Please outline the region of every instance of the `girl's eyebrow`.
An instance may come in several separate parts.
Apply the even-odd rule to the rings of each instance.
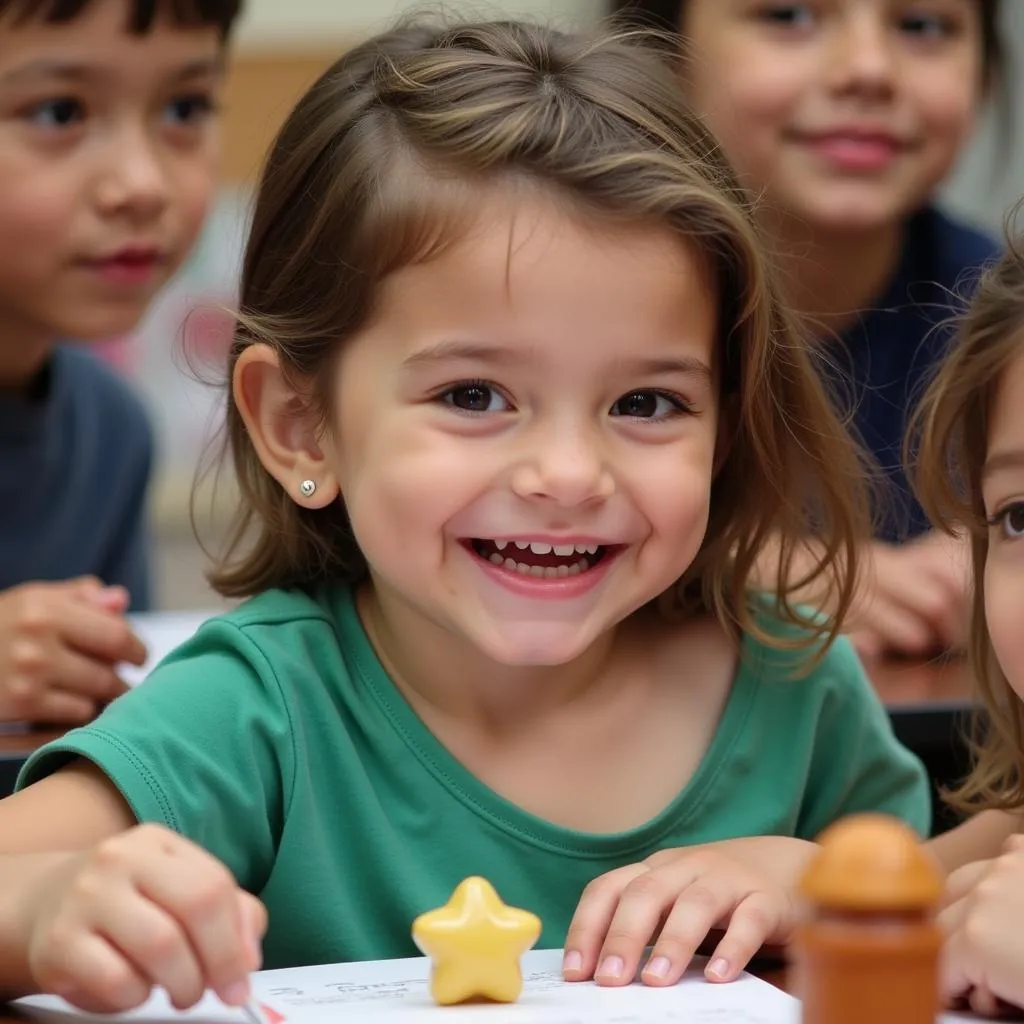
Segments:
[[[525,353],[521,350],[472,342],[456,341],[441,342],[413,353],[404,360],[403,367],[414,368],[456,361],[477,362],[504,365],[522,362]],[[710,383],[714,377],[711,368],[705,361],[693,356],[676,356],[648,357],[629,357],[616,361],[614,369],[623,373],[640,376],[662,376],[676,374],[697,377]]]
[[[1000,450],[987,458],[982,468],[981,477],[984,480],[1000,472],[1015,469],[1024,469],[1024,448]]]
[[[409,355],[403,362],[403,367],[414,368],[448,362],[459,361],[504,364],[521,361],[523,353],[510,348],[467,341],[447,340],[428,346]]]

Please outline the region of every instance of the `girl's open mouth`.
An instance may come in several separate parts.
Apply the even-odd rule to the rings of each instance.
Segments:
[[[573,544],[558,545],[537,541],[510,541],[473,538],[463,543],[478,556],[492,564],[523,575],[543,579],[561,579],[587,572],[605,558],[618,550],[619,546]]]

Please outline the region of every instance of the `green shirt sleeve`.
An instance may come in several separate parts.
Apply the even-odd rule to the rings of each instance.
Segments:
[[[259,892],[271,872],[294,774],[294,751],[290,719],[275,676],[261,651],[248,641],[244,630],[224,620],[213,620],[159,665],[143,684],[114,701],[93,724],[74,730],[31,756],[18,779],[18,788],[24,788],[79,757],[93,761],[122,793],[140,822],[158,822],[198,843],[226,864],[244,888]]]
[[[931,824],[931,800],[927,776],[921,761],[896,739],[888,716],[850,642],[844,636],[837,639],[815,670],[820,696],[817,731],[811,757],[808,783],[798,825],[798,835],[814,839],[832,822],[845,815],[866,811],[887,813],[903,819],[923,837],[929,836]]]

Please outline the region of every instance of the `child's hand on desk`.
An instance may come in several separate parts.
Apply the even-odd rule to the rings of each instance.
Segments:
[[[964,541],[935,533],[931,533],[899,546],[875,541],[865,548],[865,566],[859,592],[848,625],[852,641],[863,657],[880,657],[888,654],[923,656],[963,646],[968,623],[969,558]]]
[[[228,869],[198,846],[162,827],[143,824],[106,840],[90,851],[63,859],[30,894],[21,916],[27,923],[28,970],[41,991],[59,995],[90,1012],[124,1011],[143,1003],[154,986],[162,986],[179,1010],[194,1005],[209,988],[229,1005],[241,1005],[249,996],[249,976],[261,963],[260,942],[266,926],[266,913],[259,900],[238,888]]]
[[[617,869],[595,879],[584,891],[566,939],[565,977],[575,982],[592,978],[607,986],[631,983],[646,946],[654,945],[641,977],[649,985],[670,985],[676,983],[711,930],[724,929],[724,935],[710,955],[706,976],[715,982],[733,980],[763,945],[786,943],[797,919],[794,898],[796,883],[814,845],[799,840],[773,837],[761,837],[658,852],[640,863]]]
[[[1024,836],[1013,836],[1006,843],[1003,854],[994,859],[967,864],[950,875],[947,883],[946,904],[938,919],[947,936],[943,952],[942,987],[947,1001],[965,997],[976,1012],[995,1017],[1001,1010],[1000,1001],[1024,1007],[1024,933],[1020,924],[1024,919]]]
[[[129,598],[122,588],[105,588],[95,579],[86,578],[63,582],[23,584],[0,593],[0,720],[75,724],[92,719],[101,707],[126,689],[115,671],[117,663],[143,664],[147,650],[130,628],[124,616]]]

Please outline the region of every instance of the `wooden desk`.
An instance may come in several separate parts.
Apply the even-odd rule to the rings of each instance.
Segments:
[[[867,664],[867,671],[882,701],[891,712],[899,713],[916,710],[938,711],[962,710],[968,707],[973,695],[972,679],[966,661],[959,659],[938,658],[930,661],[911,661],[887,660]]]
[[[18,772],[29,755],[35,750],[46,743],[57,738],[62,734],[61,730],[30,730],[32,731],[5,733],[0,731],[0,798],[12,792]]]

